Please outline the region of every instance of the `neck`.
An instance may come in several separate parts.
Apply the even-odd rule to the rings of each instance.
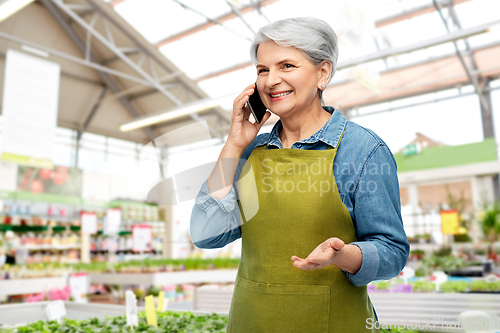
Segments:
[[[280,118],[283,128],[279,135],[284,148],[290,148],[295,142],[306,139],[318,131],[329,119],[331,115],[322,108],[320,104],[318,104],[313,107],[299,112],[295,112],[289,116]]]

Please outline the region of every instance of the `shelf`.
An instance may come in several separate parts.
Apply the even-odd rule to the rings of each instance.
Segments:
[[[33,303],[11,304],[0,305],[0,328],[19,326],[28,323],[35,322],[39,320],[47,320],[45,309],[50,302],[37,302]],[[125,305],[104,304],[96,303],[86,303],[64,302],[67,314],[64,318],[75,320],[87,320],[93,318],[97,318],[102,320],[108,317],[112,317],[123,316],[125,312]],[[208,314],[212,312],[196,311],[190,311],[191,313],[201,315]],[[167,310],[175,312],[184,312],[172,308],[169,303]],[[144,307],[137,307],[138,312],[145,311]],[[216,313],[219,315],[227,315],[227,313]]]
[[[37,302],[35,303],[12,304],[0,305],[0,324],[12,326],[22,325],[30,322],[34,322],[40,320],[47,320],[45,309],[50,302]],[[113,305],[107,304],[64,302],[67,314],[65,318],[76,320],[84,320],[94,318],[105,319],[106,316],[112,317],[124,315],[125,309],[125,305]],[[141,311],[145,309],[139,307],[138,310]]]
[[[26,249],[30,251],[50,251],[71,250],[80,250],[82,246],[78,245],[60,246],[45,246],[41,245],[43,246],[29,246],[23,247]]]
[[[237,269],[214,269],[212,270],[199,270],[187,271],[169,272],[147,273],[102,273],[90,274],[90,279],[91,283],[110,285],[144,285],[149,286],[175,284],[183,284],[187,283],[191,284],[196,283],[230,283],[235,281],[236,277]]]
[[[46,292],[53,288],[61,288],[67,285],[67,277],[59,277],[35,278],[18,279],[14,279],[0,280],[0,296],[19,295],[37,293]]]

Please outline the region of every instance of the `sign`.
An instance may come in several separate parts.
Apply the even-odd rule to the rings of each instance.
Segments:
[[[167,304],[169,299],[165,300],[165,293],[162,291],[160,291],[158,295],[157,310],[157,311],[162,312],[166,311]]]
[[[157,318],[155,308],[154,299],[152,295],[150,295],[145,297],[146,316],[147,322],[148,325],[157,327]]]
[[[66,316],[66,311],[64,303],[62,300],[58,300],[49,303],[45,310],[48,318],[48,320],[55,320],[60,323],[60,319]]]
[[[152,252],[152,233],[151,226],[147,225],[134,225],[132,228],[132,235],[133,245],[132,250],[135,252]]]
[[[459,233],[459,216],[458,211],[453,209],[454,210],[444,210],[440,212],[441,219],[442,225],[442,233],[446,235],[455,235]]]
[[[49,168],[40,168],[28,166],[19,166],[17,174],[17,191],[36,193],[47,193],[61,195],[65,196],[80,197],[82,193],[82,171],[75,168],[69,168],[65,166],[56,166],[51,169]]]
[[[82,212],[81,217],[81,232],[87,234],[93,234],[97,233],[97,214],[95,213]]]
[[[411,267],[407,266],[406,265],[400,275],[403,277],[405,285],[406,284],[408,284],[408,279],[413,278],[415,275],[415,270]]]
[[[415,144],[411,144],[404,147],[402,152],[404,156],[413,155],[417,154],[421,152],[421,147],[420,143],[413,143]]]
[[[113,208],[115,209],[108,209],[104,223],[103,229],[103,233],[106,235],[114,235],[118,234],[120,230],[121,218],[121,209],[117,208]]]
[[[18,171],[18,165],[14,163],[5,161],[0,161],[0,190],[5,191],[12,192],[16,192],[16,183]]]
[[[71,295],[74,301],[78,303],[87,303],[88,301],[87,296],[89,287],[89,283],[87,273],[73,273],[75,274],[70,274],[69,279],[69,284],[71,291]]]
[[[7,50],[2,112],[3,118],[3,139],[1,159],[21,164],[51,168],[53,167],[52,161],[54,141],[56,131],[60,75],[60,68],[58,64],[13,50]]]
[[[125,294],[126,302],[126,310],[127,326],[131,327],[138,326],[138,318],[137,301],[136,297],[132,291],[131,290],[127,290]]]

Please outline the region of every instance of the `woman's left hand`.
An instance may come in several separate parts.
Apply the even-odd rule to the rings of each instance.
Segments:
[[[303,259],[296,256],[292,256],[291,258],[295,267],[300,268],[307,271],[315,269],[321,269],[332,264],[335,264],[335,262],[339,261],[343,253],[342,249],[344,248],[345,244],[341,239],[334,237],[327,240],[319,245],[309,254],[307,258]]]

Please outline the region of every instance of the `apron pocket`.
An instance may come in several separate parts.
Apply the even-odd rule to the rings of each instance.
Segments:
[[[228,332],[281,332],[285,333],[296,332],[320,333],[328,332],[328,327],[330,300],[330,287],[321,285],[281,285],[257,283],[237,276],[231,307]]]

